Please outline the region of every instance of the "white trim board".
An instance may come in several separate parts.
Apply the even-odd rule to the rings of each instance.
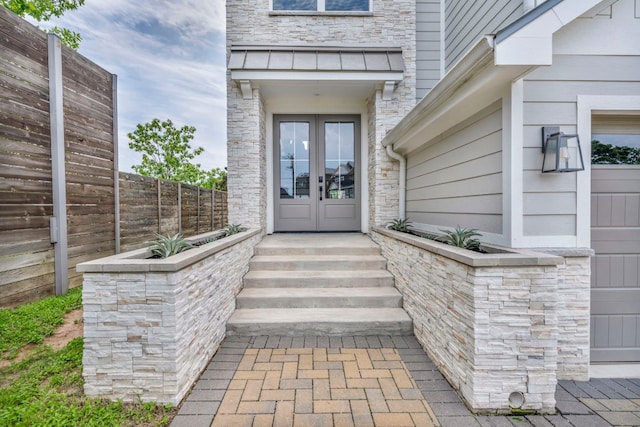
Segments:
[[[622,363],[620,364],[593,364],[589,366],[589,378],[640,378],[640,364],[634,363]]]
[[[523,246],[524,221],[523,214],[524,205],[523,198],[523,155],[524,137],[523,133],[524,119],[524,80],[520,78],[512,83],[510,93],[507,93],[503,99],[503,206],[503,233],[507,239],[506,246],[515,248]]]

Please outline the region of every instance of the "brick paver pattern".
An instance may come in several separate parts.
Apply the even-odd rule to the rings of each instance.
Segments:
[[[557,413],[553,415],[492,416],[472,414],[433,363],[413,336],[344,336],[340,337],[312,336],[273,336],[237,337],[226,338],[189,394],[182,403],[178,414],[171,423],[171,427],[246,426],[365,426],[439,425],[443,427],[527,426],[542,427],[587,427],[640,426],[640,379],[594,379],[585,382],[560,380],[556,392]]]
[[[216,427],[241,426],[361,426],[366,425],[402,427],[424,426],[428,427],[437,425],[432,411],[404,364],[398,351],[394,348],[361,349],[357,348],[297,348],[275,349],[264,348],[260,349],[246,349],[220,404],[212,425]]]

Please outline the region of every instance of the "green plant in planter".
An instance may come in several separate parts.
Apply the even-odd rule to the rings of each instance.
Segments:
[[[411,222],[407,219],[403,219],[397,218],[388,223],[386,227],[389,229],[396,231],[408,233],[410,232],[411,224]]]
[[[157,240],[150,242],[151,246],[150,248],[153,255],[160,258],[165,258],[193,248],[194,246],[183,238],[181,234],[178,233],[172,236],[164,236],[156,233]]]
[[[434,240],[461,248],[475,251],[479,251],[480,247],[480,241],[474,238],[482,235],[475,229],[470,229],[462,228],[458,225],[454,230],[439,230],[446,234],[438,237]]]
[[[231,236],[231,235],[246,231],[247,229],[239,224],[229,224],[225,227],[226,235],[227,236]]]

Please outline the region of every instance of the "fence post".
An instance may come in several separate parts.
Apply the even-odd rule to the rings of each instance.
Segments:
[[[200,234],[200,188],[198,185],[197,190],[197,219],[196,230],[196,234]]]
[[[158,224],[158,234],[162,234],[161,223],[161,183],[160,179],[157,179],[157,202],[158,210],[157,214]]]
[[[216,191],[212,187],[211,192],[211,231],[215,230],[216,228]]]
[[[112,112],[114,156],[114,186],[115,212],[115,253],[117,254],[121,253],[120,240],[121,231],[120,226],[120,210],[119,177],[118,145],[118,117],[117,94],[117,75],[112,73]]]
[[[56,295],[65,295],[68,290],[68,249],[66,198],[65,155],[62,70],[61,41],[57,35],[48,33],[48,63],[49,85],[50,120],[52,175],[53,216],[50,220],[50,229],[51,241],[54,245],[55,287]]]
[[[179,233],[182,234],[182,213],[181,204],[182,206],[181,199],[181,189],[182,191],[181,183],[178,183],[178,223]]]

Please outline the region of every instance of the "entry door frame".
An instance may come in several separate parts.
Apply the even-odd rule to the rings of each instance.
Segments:
[[[275,232],[298,231],[322,232],[337,231],[362,231],[362,207],[367,201],[362,180],[363,161],[362,146],[362,115],[357,114],[273,114],[270,121],[273,127],[271,132],[272,142],[270,149],[272,170],[273,194],[272,204],[273,226]],[[310,152],[309,179],[310,199],[286,199],[286,204],[295,209],[302,211],[308,206],[311,211],[307,220],[291,219],[282,220],[279,213],[281,201],[280,178],[280,126],[281,122],[309,122],[309,148]],[[355,167],[354,176],[356,197],[352,199],[327,199],[327,179],[319,183],[320,176],[325,176],[325,123],[353,122],[354,154]],[[343,220],[339,215],[349,211],[355,212],[351,220]]]

